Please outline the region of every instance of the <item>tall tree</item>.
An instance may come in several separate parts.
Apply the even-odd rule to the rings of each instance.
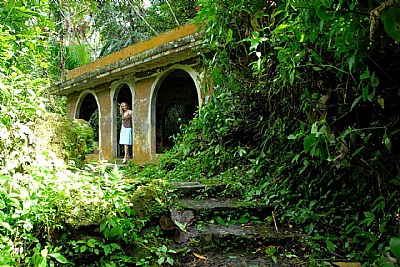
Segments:
[[[0,164],[2,173],[7,173],[13,171],[20,166],[30,165],[32,149],[28,144],[33,142],[31,126],[37,118],[42,116],[46,111],[46,104],[49,104],[44,97],[49,84],[50,48],[48,38],[53,32],[54,25],[48,16],[49,11],[46,1],[26,1],[12,0],[0,8],[0,107]]]
[[[57,58],[54,71],[64,72],[82,65],[94,60],[99,45],[98,32],[93,26],[94,21],[92,15],[96,11],[97,5],[93,0],[78,0],[74,1],[56,0],[50,0],[50,6],[51,10],[50,15],[52,20],[55,21],[55,26],[56,32],[51,40],[52,41],[54,58]]]
[[[151,0],[149,7],[142,1],[127,0],[115,1],[111,1],[103,0],[98,2],[98,9],[93,15],[95,22],[96,28],[100,33],[101,42],[103,46],[99,54],[101,56],[117,51],[127,46],[144,40],[163,32],[174,28],[185,23],[190,19],[194,17],[195,11],[195,0],[186,0],[182,1],[176,0]]]

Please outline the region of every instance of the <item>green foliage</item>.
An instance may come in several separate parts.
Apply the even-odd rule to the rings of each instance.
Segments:
[[[1,240],[0,245],[1,250],[0,259],[3,265],[13,265],[17,262],[34,266],[51,266],[57,262],[72,266],[76,265],[85,266],[98,266],[99,262],[103,266],[128,266],[134,262],[141,262],[141,258],[134,255],[126,255],[124,251],[130,246],[142,254],[152,258],[152,262],[163,261],[173,264],[173,260],[170,254],[175,252],[169,249],[165,250],[166,246],[159,230],[152,230],[142,236],[140,232],[151,218],[164,211],[160,198],[153,195],[148,196],[139,188],[148,186],[153,188],[153,192],[162,192],[161,188],[156,189],[157,182],[149,183],[142,181],[128,192],[124,177],[117,167],[110,172],[103,166],[92,166],[88,165],[86,170],[68,170],[66,165],[57,165],[48,158],[46,165],[38,166],[31,166],[29,173],[10,176],[1,174],[0,181],[1,185],[0,196],[0,223],[2,227],[0,233]],[[135,208],[141,205],[132,201],[131,194],[138,194],[145,198],[141,200],[132,198],[136,201],[141,201],[142,210],[147,209],[146,215]]]
[[[390,7],[383,13],[382,17],[384,24],[384,28],[387,33],[395,40],[398,42],[400,41],[400,8],[398,7]]]
[[[306,248],[305,255],[309,260],[340,255],[347,259],[375,263],[387,250],[390,239],[398,234],[398,187],[392,179],[399,176],[398,154],[399,140],[399,97],[395,89],[400,83],[396,73],[400,71],[397,61],[400,54],[400,47],[391,38],[382,38],[373,43],[369,41],[369,11],[381,4],[375,0],[362,3],[355,1],[295,1],[273,2],[243,0],[231,2],[218,1],[199,1],[200,8],[196,21],[204,23],[205,41],[203,45],[206,51],[213,51],[213,57],[204,57],[207,69],[203,73],[204,77],[213,81],[214,93],[208,103],[202,107],[198,115],[176,138],[176,146],[161,159],[162,175],[168,179],[195,180],[213,179],[227,183],[227,193],[248,199],[262,199],[275,209],[276,218],[281,222],[303,227],[307,237],[304,241]],[[388,11],[386,19],[390,21],[392,11]]]
[[[390,240],[390,248],[395,257],[399,259],[400,257],[400,238],[398,237],[392,237]]]
[[[67,129],[72,130],[66,137],[64,141],[64,151],[66,156],[65,159],[68,160],[72,160],[76,163],[80,165],[84,163],[85,159],[85,155],[89,154],[93,150],[97,149],[97,145],[94,139],[94,130],[91,125],[86,122],[82,120],[74,120],[68,125],[67,123]]]
[[[142,186],[127,184],[122,173],[116,168],[110,172],[104,165],[83,167],[85,153],[94,149],[93,130],[90,126],[77,120],[71,121],[54,114],[49,114],[48,110],[64,113],[65,97],[59,101],[52,98],[46,99],[47,78],[49,49],[47,41],[53,25],[48,18],[48,6],[42,1],[9,1],[0,11],[0,58],[0,164],[0,265],[5,266],[86,266],[130,266],[136,262],[141,262],[142,258],[126,253],[132,249],[145,258],[150,257],[152,265],[156,261],[173,263],[170,256],[173,251],[165,248],[168,244],[164,241],[159,230],[151,230],[145,235],[140,235],[140,230],[147,226],[151,216],[156,216],[165,210],[164,184],[157,180],[152,182],[142,181],[136,182]],[[55,145],[54,152],[46,145]]]
[[[1,60],[0,67],[1,73],[11,74],[17,70],[21,71],[26,75],[35,79],[41,76],[46,77],[47,60],[49,56],[47,37],[52,30],[54,25],[47,17],[48,6],[42,1],[32,1],[28,2],[11,0],[0,9],[0,56]]]
[[[22,260],[28,264],[30,263],[34,266],[47,266],[48,261],[52,262],[53,260],[65,263],[66,259],[59,253],[57,248],[54,248],[44,242],[41,245],[40,240],[45,240],[46,235],[50,241],[55,230],[61,228],[59,217],[54,213],[55,209],[54,205],[55,201],[49,201],[54,195],[42,193],[49,193],[52,189],[48,187],[48,183],[44,183],[37,173],[32,179],[26,179],[31,176],[28,174],[25,175],[17,175],[12,176],[1,175],[1,182],[2,187],[1,198],[1,222],[2,226],[1,237],[2,258],[3,264],[10,264]],[[49,174],[48,170],[43,169],[42,174]]]
[[[48,56],[46,37],[52,28],[52,23],[46,16],[46,6],[41,2],[34,1],[29,4],[19,1],[12,1],[0,10],[0,59],[0,111],[0,155],[1,173],[7,174],[22,170],[32,164],[34,151],[32,146],[34,142],[33,127],[37,119],[45,114],[46,110],[45,88],[48,84],[46,77],[47,62]]]
[[[66,71],[86,64],[97,58],[105,56],[118,51],[128,46],[142,41],[186,23],[196,15],[196,0],[151,0],[147,7],[144,2],[128,0],[118,1],[107,1],[82,0],[78,1],[50,1],[48,7],[50,19],[55,22],[55,31],[50,35],[50,39],[48,52],[53,58],[49,65],[50,74],[53,79],[57,80],[64,76]]]
[[[226,184],[225,195],[252,200],[263,201],[274,209],[274,218],[279,224],[304,229],[302,257],[313,265],[316,258],[331,258],[336,257],[368,263],[394,265],[394,259],[399,258],[398,239],[400,170],[399,165],[399,70],[398,60],[400,49],[396,41],[397,7],[392,7],[383,13],[384,29],[388,34],[373,43],[369,41],[369,11],[381,4],[377,1],[252,1],[200,0],[197,21],[205,27],[204,51],[212,51],[214,56],[204,55],[205,68],[202,77],[213,81],[214,93],[195,119],[176,137],[176,146],[163,157],[159,166],[150,166],[140,170],[131,165],[134,178],[127,184],[117,167],[109,173],[104,166],[89,166],[89,170],[79,170],[65,165],[48,152],[35,154],[32,137],[33,127],[54,103],[47,103],[43,96],[47,85],[46,72],[49,49],[46,40],[53,26],[47,15],[47,6],[41,1],[11,1],[1,10],[0,23],[0,90],[0,167],[0,263],[5,266],[17,264],[43,266],[62,264],[80,266],[151,266],[155,264],[173,264],[173,253],[158,227],[149,228],[149,222],[166,211],[168,186],[159,179],[176,180],[215,180]],[[146,28],[145,19],[161,32],[175,24],[174,13],[164,2],[138,14],[127,2],[97,1],[99,9],[125,22],[115,25],[105,23],[102,29],[109,40],[124,37],[123,46],[148,37],[149,29],[132,34],[131,26]],[[68,127],[71,140],[63,142],[69,158],[82,159],[85,144],[93,134],[87,126]],[[81,5],[64,6],[58,1],[58,22],[81,12]],[[182,9],[184,18],[192,16],[191,6],[181,6],[182,1],[170,1],[173,10]],[[234,220],[217,217],[216,221],[223,224],[247,221],[247,216]],[[140,18],[139,14],[150,14],[152,10],[166,20],[147,17]],[[264,252],[273,260],[277,252],[271,247]],[[69,40],[80,40],[80,35]],[[54,51],[63,50],[54,45]]]
[[[66,47],[66,52],[65,69],[67,70],[71,70],[80,66],[82,66],[92,61],[91,55],[90,48],[89,44],[84,45],[82,44],[77,44],[79,45],[74,45]]]
[[[48,17],[55,23],[54,30],[49,37],[49,43],[50,47],[49,52],[52,56],[50,67],[50,73],[52,78],[57,80],[64,76],[66,70],[70,70],[92,61],[98,53],[98,32],[92,26],[94,22],[91,14],[96,11],[96,1],[88,0],[82,1],[80,0],[76,1],[73,0],[69,1],[48,1]]]
[[[195,0],[171,0],[167,1],[163,0],[152,0],[150,6],[145,7],[142,1],[137,1],[125,0],[116,2],[110,1],[99,1],[96,9],[93,15],[96,29],[100,30],[100,37],[102,44],[99,54],[100,57],[110,54],[135,43],[137,43],[161,33],[172,29],[187,22],[187,20],[194,17],[195,11]]]

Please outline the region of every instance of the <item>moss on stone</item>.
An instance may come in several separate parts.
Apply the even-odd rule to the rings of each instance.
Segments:
[[[68,119],[56,114],[52,114],[46,119],[42,119],[37,122],[35,127],[36,145],[36,151],[39,153],[44,150],[52,151],[57,157],[67,162],[74,161],[76,165],[81,166],[85,160],[85,156],[94,145],[94,132],[88,122],[79,119],[73,120]]]
[[[166,192],[167,186],[165,182],[157,179],[152,181],[145,185],[141,185],[137,187],[131,198],[133,208],[136,212],[138,217],[146,219],[154,218],[167,211],[168,204],[165,192]]]

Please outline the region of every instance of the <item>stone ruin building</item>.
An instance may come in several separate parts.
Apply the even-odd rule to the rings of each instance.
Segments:
[[[67,97],[67,116],[72,119],[83,119],[95,125],[96,139],[98,143],[98,150],[94,151],[88,158],[104,160],[112,162],[123,156],[123,146],[119,144],[119,130],[121,126],[121,119],[119,113],[119,104],[126,101],[131,107],[133,114],[133,144],[130,150],[132,160],[136,163],[156,162],[160,154],[173,145],[172,135],[178,132],[181,123],[186,123],[193,118],[198,109],[205,101],[208,96],[201,89],[202,81],[200,77],[202,66],[199,50],[202,36],[197,25],[188,24],[150,39],[133,45],[68,72],[64,81],[53,87],[53,93],[59,95]]]

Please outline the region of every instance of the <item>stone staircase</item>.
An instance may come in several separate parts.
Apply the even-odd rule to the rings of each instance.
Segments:
[[[176,260],[174,266],[181,267],[229,267],[308,266],[309,262],[305,259],[301,259],[301,254],[307,254],[299,239],[305,235],[290,227],[286,227],[276,222],[271,209],[263,203],[257,202],[241,201],[234,198],[227,198],[224,194],[225,184],[204,184],[196,182],[171,182],[172,189],[169,193],[171,201],[168,216],[162,216],[158,222],[167,237],[171,238],[171,244],[167,247],[178,252],[174,254],[168,254]],[[323,263],[329,262],[327,266],[354,267],[360,267],[361,263],[356,262],[340,261],[333,259],[322,259]],[[117,168],[125,169],[128,165],[117,164]],[[109,164],[105,168],[114,168],[116,164]],[[132,187],[127,186],[126,190],[130,191]],[[158,218],[154,218],[156,225]]]
[[[227,199],[222,196],[223,185],[209,185],[193,182],[173,183],[175,199],[170,209],[169,217],[160,219],[161,226],[166,232],[170,231],[173,242],[173,248],[180,251],[185,250],[185,255],[177,254],[176,259],[176,266],[221,267],[227,266],[231,267],[270,266],[301,266],[297,258],[280,258],[279,254],[286,250],[302,236],[292,231],[274,226],[266,225],[265,218],[271,217],[272,211],[262,203],[240,201],[233,199]]]

